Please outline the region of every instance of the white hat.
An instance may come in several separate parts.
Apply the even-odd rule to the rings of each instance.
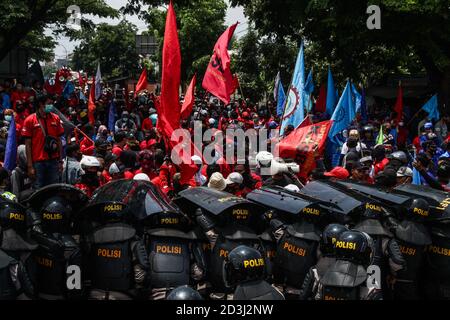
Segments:
[[[138,173],[140,174],[136,174],[133,178],[133,180],[139,180],[146,181],[150,182],[150,179],[147,174],[143,173]]]
[[[216,121],[214,118],[210,118],[208,121],[210,125],[214,125]]]
[[[241,174],[237,172],[233,172],[229,174],[229,175],[225,181],[227,185],[235,183],[238,184],[242,184],[243,182],[243,178]]]
[[[214,172],[211,176],[207,187],[222,191],[223,190],[226,188],[226,184],[225,180],[223,176],[220,172]]]
[[[203,164],[203,162],[201,158],[197,155],[193,155],[191,158],[192,162],[197,165],[199,165]]]
[[[406,177],[411,177],[413,176],[413,172],[411,168],[404,166],[405,167],[400,167],[397,172],[397,177],[403,177],[408,176]]]
[[[87,156],[83,155],[82,159],[80,162],[80,164],[82,168],[89,167],[100,167],[100,163],[96,157],[92,156]]]
[[[118,167],[116,163],[113,163],[109,168],[109,173],[110,175],[120,173],[120,169]]]
[[[295,192],[299,192],[300,191],[299,187],[293,184],[290,184],[286,186],[283,188],[289,191]]]
[[[260,151],[256,156],[255,158],[258,164],[261,165],[266,166],[270,164],[270,162],[274,159],[273,154],[267,151]]]

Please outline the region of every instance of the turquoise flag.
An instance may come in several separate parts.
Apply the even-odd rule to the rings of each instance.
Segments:
[[[356,115],[354,98],[352,94],[351,85],[348,80],[343,93],[332,115],[331,120],[333,120],[333,124],[329,132],[329,138],[333,141],[335,141],[334,137],[339,133],[346,129],[352,122]]]
[[[433,97],[428,100],[422,108],[422,109],[428,113],[428,117],[430,120],[434,120],[438,121],[440,118],[440,114],[438,108],[438,104],[437,95],[436,93]]]
[[[280,130],[280,135],[283,135],[285,130],[286,126],[291,125],[295,128],[300,125],[304,118],[304,92],[305,82],[304,49],[303,43],[302,41],[296,63],[291,85],[288,91],[282,120]]]

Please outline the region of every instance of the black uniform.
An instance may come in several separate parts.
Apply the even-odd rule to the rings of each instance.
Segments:
[[[224,267],[225,259],[232,250],[240,245],[244,245],[255,249],[261,252],[265,251],[255,231],[249,227],[235,220],[226,213],[222,220],[204,213],[201,209],[197,209],[196,214],[196,220],[201,227],[211,244],[211,248],[210,263],[208,267],[207,276],[212,286],[214,292],[212,297],[221,298],[223,294],[231,294],[234,290],[224,280]]]
[[[403,256],[406,262],[406,269],[398,271],[396,280],[394,284],[394,299],[409,300],[416,300],[421,299],[424,295],[420,292],[419,281],[423,271],[425,260],[426,249],[431,243],[431,237],[429,231],[422,223],[429,215],[429,207],[427,202],[422,199],[415,199],[412,204],[404,220],[398,224],[395,230],[395,236]]]
[[[188,219],[178,212],[155,213],[145,221],[145,244],[149,257],[149,275],[151,290],[151,299],[157,300],[165,298],[167,292],[177,287],[192,284],[196,284],[204,278],[205,261],[202,251],[194,233],[189,230],[189,223]]]
[[[317,293],[319,282],[327,270],[336,262],[335,253],[335,244],[338,237],[341,233],[349,230],[346,226],[339,224],[331,224],[326,226],[322,234],[320,242],[320,250],[321,254],[315,266],[311,267],[304,280],[300,293],[300,300],[312,299]]]
[[[396,277],[397,272],[405,268],[406,263],[403,257],[399,246],[392,233],[383,226],[381,222],[383,212],[383,208],[376,204],[366,203],[366,209],[360,221],[354,228],[356,230],[367,233],[373,240],[374,244],[374,256],[371,264],[378,267],[381,272],[381,281],[378,285],[382,291],[385,299],[390,297],[390,292],[388,289],[388,276]]]
[[[8,201],[1,201],[0,206],[0,289],[0,299],[31,299],[35,298],[35,285],[36,263],[31,257],[32,252],[39,246],[26,236],[27,222],[27,214],[25,208],[16,203]]]
[[[284,296],[267,282],[263,280],[265,272],[265,260],[259,251],[253,248],[241,245],[232,250],[226,258],[225,268],[226,274],[226,281],[228,285],[235,288],[233,296],[233,300],[284,300]]]
[[[72,212],[72,208],[69,202],[61,197],[52,197],[45,201],[39,214],[32,212],[33,220],[32,238],[39,244],[39,248],[32,254],[37,264],[37,274],[36,272],[37,283],[36,287],[39,297],[43,299],[69,299],[82,297],[82,281],[81,277],[82,257],[81,250],[78,244],[72,236],[70,231],[70,224]]]
[[[320,279],[319,282],[317,299],[324,300],[377,300],[381,299],[380,290],[372,286],[367,286],[368,274],[365,268],[371,264],[372,253],[374,248],[370,237],[365,233],[357,231],[346,231],[339,236],[336,243],[336,261],[324,274]]]
[[[126,300],[140,295],[140,289],[144,288],[149,262],[144,243],[136,238],[136,232],[134,228],[127,224],[119,222],[107,224],[96,228],[91,233],[86,236],[85,241],[87,252],[87,272],[91,282],[91,289],[89,298],[99,300],[111,300],[121,299]]]
[[[450,300],[450,225],[447,223],[441,223],[431,227],[431,236],[432,244],[428,246],[426,256],[427,260],[423,282],[424,291],[427,299],[441,299]]]

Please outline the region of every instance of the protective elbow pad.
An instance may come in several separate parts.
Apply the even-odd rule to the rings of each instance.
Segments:
[[[399,246],[396,240],[394,239],[390,239],[388,245],[388,254],[393,263],[404,268],[406,264],[405,260],[402,254]]]

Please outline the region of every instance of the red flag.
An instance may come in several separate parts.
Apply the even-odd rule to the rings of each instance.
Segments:
[[[327,137],[332,124],[332,120],[328,120],[319,123],[297,128],[286,137],[280,141],[277,147],[281,158],[287,158],[296,159],[296,161],[300,166],[300,177],[307,178],[308,175],[315,166],[315,162],[316,156],[319,156],[323,154]]]
[[[95,77],[92,78],[92,83],[90,88],[88,104],[88,116],[89,122],[92,126],[93,125],[95,124],[95,120],[94,113],[96,109],[95,100]]]
[[[193,164],[189,156],[180,150],[179,141],[174,141],[171,139],[173,131],[180,127],[180,114],[179,91],[180,79],[181,57],[180,48],[177,31],[176,18],[172,2],[172,0],[169,5],[166,21],[164,38],[162,62],[162,75],[161,88],[160,105],[157,110],[158,114],[158,120],[157,127],[170,142],[170,148],[177,151],[177,156],[183,160],[180,165],[181,175],[180,183],[185,184],[189,182],[197,171],[197,166]],[[191,141],[191,149],[194,147]]]
[[[318,112],[322,112],[322,113],[326,112],[326,99],[327,91],[323,83],[320,87],[319,94],[318,98],[315,105],[315,111]]]
[[[233,78],[233,88],[232,93],[239,88],[240,85],[239,80],[237,75],[234,75]]]
[[[310,115],[307,115],[304,119],[300,124],[298,127],[299,128],[301,128],[312,125],[313,124],[310,118]]]
[[[196,75],[195,73],[188,88],[185,95],[183,104],[181,110],[181,119],[187,119],[190,115],[192,113],[193,107],[195,100],[195,95],[194,97],[195,92],[196,80]]]
[[[394,110],[397,114],[396,121],[397,125],[400,121],[402,117],[403,113],[403,92],[402,87],[400,82],[399,84],[397,96],[397,99],[394,108]]]
[[[226,104],[229,104],[230,99],[230,95],[234,92],[236,83],[230,69],[230,58],[228,52],[228,48],[229,42],[236,28],[238,23],[236,23],[228,28],[220,37],[215,45],[214,50],[203,80],[202,87],[217,97]]]
[[[137,84],[136,87],[134,96],[136,97],[138,92],[143,90],[147,89],[148,84],[147,77],[147,71],[145,67],[144,68],[140,76]]]

